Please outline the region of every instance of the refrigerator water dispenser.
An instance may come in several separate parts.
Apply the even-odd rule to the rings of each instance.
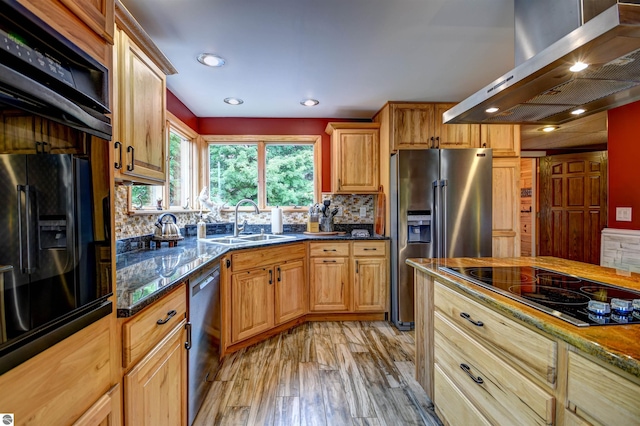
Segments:
[[[408,229],[407,234],[408,243],[431,243],[431,212],[427,210],[423,211],[408,211],[407,218],[407,225]]]

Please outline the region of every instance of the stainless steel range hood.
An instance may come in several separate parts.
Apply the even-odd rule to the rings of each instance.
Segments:
[[[561,124],[577,118],[640,100],[640,5],[626,1],[618,2],[477,92],[443,114],[443,123],[526,124]],[[589,64],[588,68],[580,72],[573,72],[568,69],[578,61]],[[571,113],[578,109],[586,110],[580,116]],[[500,108],[492,114],[485,111],[490,108]]]

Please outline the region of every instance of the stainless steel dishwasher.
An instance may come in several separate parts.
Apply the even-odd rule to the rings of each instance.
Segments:
[[[197,413],[219,368],[220,342],[220,325],[221,321],[220,314],[220,268],[219,263],[210,268],[204,268],[201,274],[190,280],[189,303],[189,323],[191,337],[187,346],[189,350],[188,363],[188,410],[189,426],[193,423]]]

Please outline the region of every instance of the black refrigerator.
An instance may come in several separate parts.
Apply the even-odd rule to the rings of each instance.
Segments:
[[[8,268],[3,277],[3,286],[0,290],[1,328],[0,355],[5,355],[14,348],[33,341],[38,332],[56,328],[91,309],[96,309],[95,305],[101,305],[111,292],[110,284],[100,269],[100,247],[108,247],[108,242],[95,240],[95,231],[91,168],[88,160],[67,154],[50,154],[24,155],[8,154],[0,156],[0,234],[4,238],[0,255],[0,265]]]

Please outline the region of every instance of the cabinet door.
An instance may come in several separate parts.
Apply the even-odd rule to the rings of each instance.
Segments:
[[[386,258],[355,258],[353,267],[354,273],[354,311],[373,311],[382,312],[386,311],[387,287]]]
[[[164,184],[165,180],[166,139],[165,134],[165,110],[166,104],[165,75],[148,57],[141,49],[132,42],[124,32],[119,31],[118,88],[119,92],[118,103],[120,121],[118,138],[122,145],[124,163],[118,173],[126,175],[125,179],[147,183]]]
[[[379,147],[378,139],[379,129],[344,129],[333,132],[334,163],[336,167],[334,175],[334,193],[350,193],[377,192],[379,184],[379,161],[378,157]]]
[[[91,408],[84,413],[80,418],[73,423],[73,426],[121,426],[121,400],[120,385],[117,384],[94,403]]]
[[[94,0],[90,1],[82,0],[60,0],[63,4],[77,16],[89,27],[96,33],[109,42],[113,42],[114,24],[114,2],[109,0]]]
[[[434,133],[437,141],[436,148],[475,148],[479,147],[480,132],[479,125],[471,124],[442,124],[442,114],[456,104],[435,104],[434,123]]]
[[[168,336],[153,349],[124,377],[125,397],[124,417],[126,425],[170,426],[182,424],[186,424],[187,418],[186,402],[187,388],[187,352],[185,348],[185,335],[184,326],[187,321],[182,321]]]
[[[392,104],[392,113],[393,127],[392,131],[393,137],[391,150],[402,149],[409,149],[432,148],[435,142],[433,133],[434,111],[434,104]]]
[[[234,343],[267,330],[274,326],[274,292],[273,285],[274,277],[273,268],[259,268],[232,274],[231,291],[231,341]]]
[[[520,158],[498,158],[493,160],[492,213],[492,257],[520,257],[520,227],[519,223],[520,217]]]
[[[84,145],[80,131],[46,119],[18,111],[5,111],[0,114],[0,153],[19,154],[28,154],[47,153],[56,154],[69,153],[78,154],[84,152]]]
[[[277,325],[288,321],[303,315],[307,313],[307,297],[304,261],[299,260],[279,265],[275,267],[276,282],[275,289],[275,324]]]
[[[311,258],[310,289],[310,311],[346,311],[350,309],[349,300],[349,284],[348,263],[346,258]]]
[[[520,153],[520,126],[516,125],[505,125],[494,124],[490,125],[480,125],[480,146],[484,148],[491,148],[493,151],[493,157],[517,157]]]

